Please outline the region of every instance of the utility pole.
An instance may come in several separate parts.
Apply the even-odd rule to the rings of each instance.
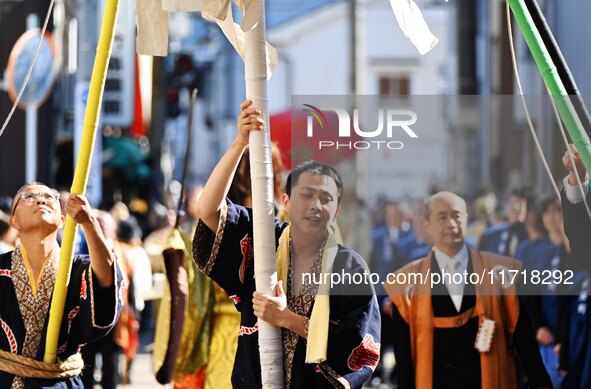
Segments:
[[[357,17],[357,0],[349,0],[350,36],[350,71],[349,80],[350,86],[349,88],[351,96],[354,100],[357,93],[357,72],[356,74],[357,66],[357,25],[356,21]]]
[[[26,157],[25,168],[25,176],[26,182],[34,182],[38,180],[37,175],[37,107],[28,107],[26,110],[26,125],[25,130],[26,134],[25,153]],[[27,16],[26,22],[27,30],[35,29],[39,27],[39,19],[37,15],[32,13]]]
[[[488,0],[478,0],[477,5],[477,58],[481,59],[477,62],[477,78],[479,78],[478,91],[480,95],[480,179],[480,183],[488,185],[491,179],[490,168],[490,151],[489,147],[490,141],[490,113],[491,95],[490,46],[490,31],[489,22],[490,14],[489,9],[490,5]]]
[[[97,18],[96,14],[98,9],[97,4],[97,0],[84,0],[82,1],[77,1],[78,37],[78,66],[76,76],[77,83],[90,81],[95,56],[98,37],[97,30]]]
[[[85,113],[89,87],[92,74],[98,41],[98,20],[97,13],[99,10],[97,0],[78,0],[76,16],[78,22],[78,64],[76,74],[76,79],[74,107],[74,167],[81,140],[84,123],[83,122]],[[89,176],[86,195],[91,203],[97,206],[100,204],[102,191],[102,177],[101,172],[102,166],[96,166],[100,161],[100,155],[102,147],[102,132],[100,128],[95,141],[93,157],[90,168],[92,173]]]

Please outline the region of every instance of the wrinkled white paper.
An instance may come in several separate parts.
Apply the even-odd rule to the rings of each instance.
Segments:
[[[245,58],[245,33],[241,27],[241,26],[233,22],[232,9],[231,7],[226,7],[226,16],[222,19],[213,18],[213,20],[218,24],[229,41],[240,56],[244,62]],[[268,79],[270,78],[275,67],[276,67],[278,58],[276,49],[268,43],[266,43],[266,57]],[[259,3],[262,3],[258,0],[255,0]]]
[[[201,8],[201,0],[162,0],[162,9],[167,12],[198,12]]]
[[[208,20],[215,21],[220,27],[229,41],[243,60],[245,59],[244,38],[245,33],[253,28],[257,22],[256,17],[263,5],[262,0],[234,0],[243,15],[241,25],[234,23],[230,0],[140,0],[136,8],[138,29],[137,34],[137,53],[146,55],[163,56],[168,55],[168,12],[192,12],[201,11],[202,17]],[[268,75],[269,78],[277,64],[278,58],[276,48],[266,43]]]
[[[438,38],[433,35],[424,19],[420,10],[413,0],[389,0],[400,28],[404,34],[413,44],[417,49],[421,55],[423,55],[430,51],[439,42]]]
[[[168,13],[163,10],[161,0],[140,0],[136,6],[137,26],[136,49],[139,54],[157,56],[166,56],[168,53]]]

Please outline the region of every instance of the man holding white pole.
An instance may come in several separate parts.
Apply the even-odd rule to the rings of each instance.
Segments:
[[[260,131],[264,124],[260,111],[250,107],[250,100],[241,105],[242,112],[238,119],[238,133],[236,139],[213,171],[199,200],[197,213],[200,219],[193,242],[193,255],[197,266],[225,290],[241,313],[241,324],[238,348],[232,378],[233,386],[243,388],[258,388],[262,387],[259,360],[258,337],[259,319],[282,328],[284,388],[360,388],[370,377],[379,359],[379,343],[380,325],[378,304],[372,286],[368,283],[340,289],[330,283],[332,274],[367,275],[367,267],[364,260],[355,252],[336,243],[331,226],[341,209],[342,179],[333,168],[311,161],[304,163],[291,172],[282,199],[283,205],[290,217],[291,224],[275,221],[275,238],[278,274],[275,295],[271,296],[255,292],[251,210],[225,200],[236,168],[248,141],[250,131]],[[328,282],[322,282],[322,276],[328,276]]]

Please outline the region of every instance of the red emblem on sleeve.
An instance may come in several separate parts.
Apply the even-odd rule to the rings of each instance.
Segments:
[[[87,299],[87,293],[86,274],[86,269],[82,274],[81,280],[80,293],[80,299]]]
[[[373,336],[369,334],[366,334],[361,344],[352,351],[348,359],[348,366],[353,371],[358,371],[365,367],[368,367],[374,371],[379,361],[380,353],[380,344],[375,342]]]
[[[243,256],[242,262],[239,271],[239,277],[240,281],[244,284],[244,280],[246,268],[250,263],[252,256],[252,246],[248,234],[241,239],[240,244],[241,252]]]

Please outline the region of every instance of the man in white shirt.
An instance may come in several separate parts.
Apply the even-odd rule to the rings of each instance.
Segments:
[[[394,279],[398,282],[383,285],[394,303],[393,311],[394,329],[394,348],[399,369],[398,388],[478,388],[482,387],[507,388],[516,388],[515,365],[513,355],[513,348],[522,356],[522,364],[532,388],[551,387],[551,381],[544,367],[526,310],[521,310],[515,284],[502,283],[490,275],[502,269],[506,271],[519,268],[515,260],[490,253],[467,249],[464,240],[464,233],[467,223],[467,210],[465,201],[453,192],[439,192],[431,197],[426,204],[424,220],[428,232],[433,239],[434,249],[429,255],[405,266],[387,281]],[[476,281],[475,275],[489,275],[480,282]]]
[[[434,257],[442,273],[442,278],[454,305],[457,311],[460,312],[465,284],[462,282],[455,282],[463,277],[456,276],[456,274],[463,275],[466,270],[467,272],[469,257],[468,250],[465,244],[463,244],[459,252],[452,256],[446,254],[436,247],[434,250]]]
[[[578,175],[582,186],[583,192],[582,194],[577,181],[577,175],[571,161],[569,151],[566,151],[562,160],[569,173],[563,180],[564,186],[562,193],[562,205],[564,220],[565,233],[569,239],[571,250],[575,258],[585,258],[588,254],[591,248],[591,221],[583,203],[584,196],[587,198],[587,204],[591,203],[591,199],[589,195],[589,177],[579,155],[574,145],[570,144],[569,147],[572,153]]]
[[[589,187],[589,176],[575,147],[571,144],[569,148],[573,154],[576,172],[574,168],[568,150],[563,157],[563,162],[569,173],[564,179],[564,189],[561,194],[564,228],[565,233],[569,240],[573,261],[568,265],[569,270],[575,271],[575,278],[580,279],[570,291],[579,294],[578,298],[565,297],[563,301],[564,311],[561,318],[567,330],[563,337],[560,349],[560,362],[559,369],[566,372],[561,387],[568,388],[591,387],[591,376],[587,362],[591,356],[591,332],[588,328],[589,316],[589,279],[580,277],[591,273],[588,259],[591,248],[591,220],[588,214],[583,201],[585,197],[588,204],[591,204],[591,199]],[[577,172],[582,186],[582,194],[577,181]]]

